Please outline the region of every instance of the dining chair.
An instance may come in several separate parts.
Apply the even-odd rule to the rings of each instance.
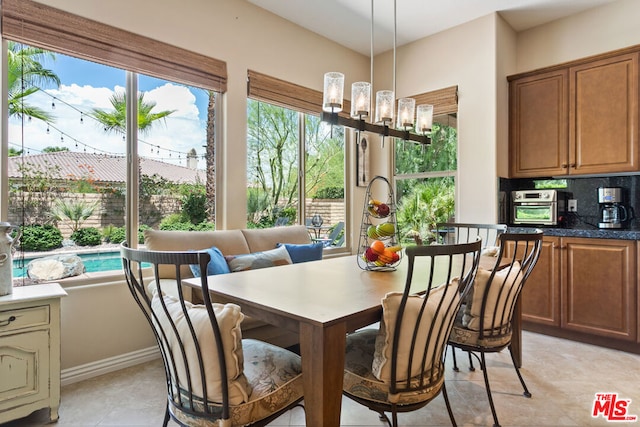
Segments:
[[[120,248],[127,285],[134,299],[151,327],[163,359],[167,388],[167,398],[163,426],[167,426],[170,418],[182,426],[264,426],[299,403],[303,396],[303,389],[300,357],[289,351],[258,340],[242,339],[240,325],[244,317],[238,305],[211,303],[206,274],[200,278],[204,303],[198,306],[186,300],[182,280],[189,277],[190,266],[198,265],[201,271],[206,271],[211,256],[205,251],[173,252],[152,251],[131,249],[124,244]],[[161,269],[172,269],[177,279],[158,279]]]
[[[459,306],[469,289],[477,271],[481,249],[481,240],[469,243],[450,245],[412,246],[406,248],[408,269],[403,292],[389,292],[382,300],[383,313],[379,328],[361,329],[347,336],[343,391],[344,395],[378,413],[381,419],[391,426],[398,427],[398,414],[422,408],[442,392],[452,425],[456,425],[447,394],[444,379],[444,364],[446,344]],[[387,417],[386,412],[391,412],[391,420]]]
[[[497,245],[497,240],[499,235],[507,231],[507,224],[479,224],[467,223],[445,222],[436,224],[436,230],[441,240],[440,243],[449,243],[447,244],[468,242],[472,241],[479,235],[482,239],[482,245],[483,249]]]
[[[531,396],[515,360],[511,345],[512,337],[512,321],[517,301],[525,283],[535,266],[541,252],[543,232],[539,228],[529,233],[515,233],[507,232],[499,235],[498,240],[499,246],[495,266],[490,270],[479,268],[469,296],[456,317],[449,340],[451,346],[467,352],[479,361],[495,426],[500,426],[490,388],[485,354],[499,352],[508,347],[513,365],[526,397]],[[453,352],[453,370],[458,371],[457,363]]]

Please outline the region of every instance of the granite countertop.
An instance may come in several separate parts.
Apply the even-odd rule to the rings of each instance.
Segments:
[[[544,234],[548,236],[569,237],[597,238],[604,239],[636,240],[640,240],[640,230],[636,229],[609,229],[587,228],[572,228],[550,227],[538,227],[543,230]],[[537,227],[527,227],[510,226],[508,231],[528,231]]]

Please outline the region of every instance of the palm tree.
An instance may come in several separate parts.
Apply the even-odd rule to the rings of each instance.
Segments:
[[[206,162],[206,186],[207,214],[208,220],[212,222],[215,221],[215,125],[215,92],[209,91],[207,114],[206,143],[206,152],[205,156]]]
[[[55,59],[55,53],[42,49],[23,45],[9,40],[8,47],[7,73],[8,77],[8,102],[9,116],[22,117],[26,116],[49,122],[55,120],[52,115],[38,107],[26,103],[25,98],[41,90],[40,86],[53,84],[57,87],[61,84],[59,77],[51,70],[44,68],[41,62],[47,59]]]
[[[113,111],[108,111],[100,109],[93,109],[92,114],[104,127],[105,131],[111,132],[124,133],[126,130],[126,96],[125,92],[116,92],[110,98],[110,102],[113,107]],[[155,113],[151,112],[156,105],[155,101],[144,101],[145,93],[138,93],[138,130],[143,134],[148,133],[156,120],[164,119],[176,110],[167,110]]]

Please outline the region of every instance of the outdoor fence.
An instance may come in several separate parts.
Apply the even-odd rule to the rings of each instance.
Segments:
[[[85,193],[33,193],[23,192],[17,193],[11,192],[9,198],[9,206],[8,219],[10,223],[27,225],[48,223],[52,221],[51,212],[55,200],[82,202],[89,205],[96,204],[92,215],[86,220],[82,221],[81,227],[95,227],[99,229],[109,226],[121,227],[125,225],[125,195],[117,194]],[[181,209],[180,196],[164,195],[154,195],[140,199],[139,223],[157,228],[161,220],[170,214],[179,213]],[[332,225],[345,220],[344,200],[326,199],[306,199],[306,206],[307,217],[311,218],[315,213],[321,216],[325,225]],[[62,233],[64,238],[69,238],[72,230],[71,221],[56,221],[57,226]]]

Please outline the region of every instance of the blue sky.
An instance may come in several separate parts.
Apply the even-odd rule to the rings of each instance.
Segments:
[[[22,121],[12,117],[9,122],[9,142],[11,147],[18,149],[22,147],[30,154],[36,154],[48,146],[64,146],[71,150],[111,154],[121,154],[125,152],[125,145],[121,134],[106,133],[100,124],[88,115],[95,108],[109,111],[113,109],[108,99],[115,93],[124,91],[126,80],[126,71],[57,54],[56,60],[43,62],[43,66],[55,72],[61,80],[60,88],[48,87],[26,99],[28,103],[39,107],[55,117],[50,124],[37,120]],[[141,155],[164,161],[185,165],[185,153],[194,147],[199,154],[204,154],[203,146],[206,142],[206,111],[208,96],[204,90],[141,75],[138,80],[138,90],[145,93],[145,100],[156,102],[155,111],[176,110],[163,121],[155,122],[150,131],[140,135],[139,151]],[[204,162],[200,162],[200,167],[204,167]]]

